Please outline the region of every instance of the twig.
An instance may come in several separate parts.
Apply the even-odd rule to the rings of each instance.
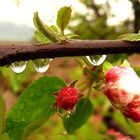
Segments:
[[[22,61],[35,59],[42,58],[52,58],[56,57],[73,56],[95,55],[102,54],[108,54],[127,53],[131,53],[135,52],[136,53],[140,53],[140,42],[127,42],[119,40],[93,40],[95,41],[87,40],[71,40],[68,42],[60,43],[46,44],[48,45],[42,44],[0,44],[0,66],[8,65],[16,61]]]

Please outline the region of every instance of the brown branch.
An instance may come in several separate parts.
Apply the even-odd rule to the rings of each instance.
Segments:
[[[94,55],[101,54],[130,53],[134,52],[136,53],[140,53],[140,42],[127,42],[119,40],[97,40],[93,41],[87,40],[71,40],[71,41],[63,43],[57,43],[44,45],[42,44],[0,44],[0,66],[8,65],[16,61],[21,61],[34,59],[43,58],[52,58],[56,57],[73,56]]]

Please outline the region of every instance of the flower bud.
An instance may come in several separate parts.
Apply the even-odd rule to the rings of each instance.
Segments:
[[[140,80],[136,73],[135,72],[131,67],[117,66],[115,66],[106,72],[105,77],[105,85],[103,91],[103,92],[107,97],[109,99],[113,106],[120,110],[125,116],[130,118],[136,122],[140,121]]]
[[[65,86],[67,87],[62,88],[59,92],[57,96],[56,102],[56,106],[58,106],[65,110],[73,109],[76,104],[78,101],[78,90],[75,88],[69,86]]]

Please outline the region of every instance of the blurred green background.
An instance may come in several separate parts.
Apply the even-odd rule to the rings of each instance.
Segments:
[[[123,3],[120,7],[118,6],[121,0],[100,0],[101,2],[97,0],[79,0],[79,4],[86,9],[85,12],[80,12],[75,9],[74,10],[71,21],[66,31],[78,34],[80,39],[117,39],[121,35],[126,33],[137,32],[140,28],[140,6],[138,0],[123,0],[127,3]],[[56,114],[40,128],[34,132],[28,139],[29,140],[79,140],[118,140],[120,139],[109,133],[110,128],[121,133],[126,136],[125,140],[134,139],[140,140],[140,134],[139,130],[140,126],[139,123],[136,124],[127,119],[118,111],[114,109],[103,94],[101,93],[99,88],[96,89],[93,89],[92,93],[90,97],[92,101],[94,107],[93,116],[91,116],[87,123],[73,134],[71,135],[67,135],[64,129],[62,121],[60,117]],[[55,75],[63,78],[68,83],[76,79],[84,83],[81,86],[79,81],[79,87],[80,91],[86,93],[89,85],[88,84],[87,75],[85,76],[86,71],[82,66],[84,65],[92,70],[92,67],[82,63],[81,67],[80,62],[82,61],[80,57],[75,57],[71,58],[67,57],[68,58],[55,58],[50,62],[50,66],[47,72],[43,73],[39,73],[34,70],[33,66],[32,61],[29,61],[26,69],[23,73],[19,74],[12,72],[9,66],[0,68],[0,91],[5,101],[7,111],[15,103],[22,92],[30,83],[36,79],[45,75]],[[115,65],[121,64],[126,58],[135,69],[140,76],[140,61],[139,63],[140,56],[137,54],[119,54],[115,55],[108,55],[107,60]],[[120,14],[124,12],[131,11],[129,16],[124,17],[121,19],[117,17],[116,13],[114,13],[113,9],[116,6]],[[101,66],[95,68],[95,72],[100,78],[99,74],[103,78],[103,74],[101,70]],[[24,26],[25,30],[33,32],[32,28],[29,29]],[[15,1],[18,7],[22,1]],[[30,42],[35,42],[33,35],[30,40]],[[95,78],[95,83],[99,83],[99,79]],[[7,24],[8,28],[12,28],[11,24]],[[23,38],[22,43],[26,42]],[[61,3],[60,0],[56,2]],[[7,40],[3,42],[10,42]],[[92,77],[90,74],[88,78]],[[47,21],[47,16],[45,20]],[[17,29],[15,27],[15,32]],[[2,25],[1,21],[0,25]]]

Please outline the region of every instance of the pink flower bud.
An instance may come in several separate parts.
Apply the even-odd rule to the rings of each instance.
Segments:
[[[107,97],[109,99],[113,106],[120,110],[125,116],[130,118],[136,122],[140,121],[140,80],[136,73],[135,72],[131,67],[117,66],[114,67],[106,72],[105,77],[105,85],[103,91],[103,92]]]

